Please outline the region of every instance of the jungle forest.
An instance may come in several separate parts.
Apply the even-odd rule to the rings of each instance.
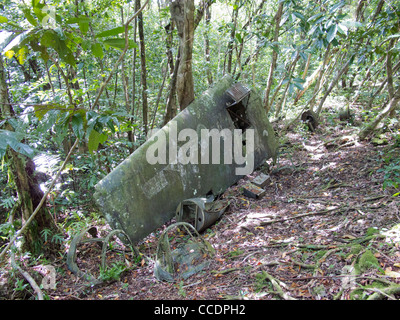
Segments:
[[[0,300],[400,300],[400,0],[1,0],[0,7]],[[256,127],[254,142],[257,164],[249,174],[238,177],[231,175],[228,164],[214,174],[210,164],[194,166],[189,173],[184,164],[150,166],[142,155],[154,133],[160,139],[173,122],[199,130],[204,120],[216,127],[230,116],[237,130]],[[187,193],[183,182],[197,186],[208,184],[213,186]],[[242,150],[250,150],[250,133],[240,144]],[[194,221],[180,221],[185,214]]]

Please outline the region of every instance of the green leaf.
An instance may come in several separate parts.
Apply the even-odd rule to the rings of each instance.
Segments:
[[[46,30],[43,34],[41,38],[41,44],[46,47],[57,48],[59,44],[59,39],[57,33],[52,30]]]
[[[88,141],[88,148],[90,153],[91,153],[97,150],[100,143],[104,143],[107,139],[108,138],[107,135],[103,134],[100,133],[93,129],[94,130],[91,130]]]
[[[242,38],[240,33],[236,33],[236,38],[239,43],[243,43],[243,38]]]
[[[114,122],[119,122],[116,119],[116,118],[106,115],[103,115],[98,118],[97,123],[102,128],[104,128],[105,125],[107,127],[112,131],[110,132],[115,133],[115,129]],[[116,124],[119,125],[118,123]]]
[[[304,90],[304,88],[301,83],[295,82],[293,82],[293,85],[300,90]]]
[[[18,35],[14,37],[14,38],[4,49],[4,51],[11,50],[15,52],[16,52],[28,43],[33,39],[35,38],[37,32],[36,28],[32,30],[24,31]]]
[[[19,63],[19,64],[23,65],[25,62],[26,58],[28,54],[28,48],[25,46],[21,47],[16,54],[17,59]]]
[[[46,228],[47,229],[43,229],[41,232],[41,235],[44,239],[46,243],[48,239],[48,238],[52,233],[52,231],[51,230]]]
[[[65,42],[65,40],[60,39],[59,35],[53,30],[46,30],[43,34],[41,38],[41,45],[45,46],[46,47],[50,47],[54,49],[66,63],[67,63],[74,66],[76,63],[75,59],[71,51],[67,46]]]
[[[278,42],[274,42],[268,45],[278,54],[280,54],[279,45],[281,44]]]
[[[89,40],[83,40],[81,44],[82,49],[86,51],[87,50],[91,49],[92,45],[91,41]]]
[[[78,18],[69,18],[66,22],[66,24],[74,24],[79,22]]]
[[[347,35],[348,28],[343,24],[340,23],[338,26],[338,32],[339,32],[344,35]]]
[[[336,34],[337,34],[338,28],[337,24],[334,24],[330,26],[327,32],[327,36],[326,41],[327,39],[328,43],[331,43],[334,38],[335,38]]]
[[[102,47],[100,43],[94,43],[93,45],[92,43],[91,49],[94,56],[98,58],[102,59],[104,54],[103,51]]]
[[[96,122],[99,117],[99,113],[98,115],[95,111],[88,111],[86,115],[87,119],[87,123],[88,127],[94,128],[93,127],[95,126]]]
[[[34,8],[33,9],[33,10],[36,16],[39,20],[39,22],[43,22],[45,17],[47,16],[47,13],[45,13],[40,9],[42,8],[36,7]]]
[[[118,27],[101,32],[94,37],[99,38],[111,36],[116,36],[120,34],[125,32],[125,27],[121,26],[122,27]],[[129,26],[129,30],[130,29],[133,27]]]
[[[38,24],[38,23],[34,17],[32,15],[29,9],[22,9],[23,12],[25,17],[29,22],[31,24],[36,27]]]
[[[40,4],[40,0],[32,0],[31,3],[32,7],[34,8],[39,6]]]
[[[17,152],[25,155],[31,158],[34,156],[35,150],[33,149],[29,146],[23,143],[17,142],[9,145],[9,146]]]
[[[308,59],[307,53],[306,55],[304,52],[299,52],[300,57],[305,61],[309,60]]]
[[[95,130],[91,130],[88,141],[88,147],[90,154],[98,149],[99,142],[99,138],[100,134]]]
[[[292,81],[298,83],[304,83],[307,81],[301,78],[293,78]]]
[[[4,53],[7,58],[10,59],[15,55],[15,52],[13,50],[9,50]]]
[[[35,117],[36,116],[40,122],[43,118],[49,111],[54,109],[54,107],[52,106],[34,106]]]
[[[305,83],[305,80],[304,80],[300,78],[293,78],[292,81],[293,85],[297,88],[301,90],[304,90],[304,88],[302,84]]]
[[[345,1],[339,1],[339,2],[335,4],[330,7],[329,13],[333,13],[337,11],[337,10],[341,8],[345,5]]]
[[[91,20],[89,17],[82,15],[80,15],[78,19],[78,24],[80,29],[82,33],[82,34],[86,34],[88,32],[89,28],[89,24]]]
[[[7,23],[8,21],[8,19],[6,17],[2,16],[0,16],[0,23]]]
[[[357,28],[362,27],[365,25],[362,23],[357,21],[353,21],[347,20],[348,21],[343,21],[342,24],[343,25],[347,27],[348,28]]]
[[[111,38],[113,39],[108,39],[103,41],[104,44],[114,48],[122,50],[125,49],[125,39],[121,38]],[[129,44],[128,49],[137,48],[137,44],[132,40],[129,40]]]
[[[0,153],[3,157],[7,146],[8,146],[17,152],[27,156],[31,158],[34,156],[35,150],[26,144],[20,142],[24,136],[24,135],[19,133],[7,130],[0,130]]]
[[[316,24],[312,26],[308,32],[308,35],[313,36],[314,34],[318,34],[319,29],[317,24]]]
[[[81,139],[83,137],[84,133],[84,123],[83,118],[81,113],[75,113],[71,118],[71,124],[73,131],[77,137],[77,138]]]
[[[303,21],[305,21],[305,19],[304,15],[300,14],[302,13],[297,12],[293,12],[293,15],[299,19]]]
[[[321,17],[323,14],[322,12],[319,13],[309,18],[307,21],[308,22],[315,20]]]
[[[113,119],[110,116],[106,115],[102,115],[100,116],[99,116],[97,121],[102,124],[106,124]]]
[[[289,18],[289,14],[287,13],[288,14],[284,14],[282,17],[279,25],[280,27],[284,25]]]

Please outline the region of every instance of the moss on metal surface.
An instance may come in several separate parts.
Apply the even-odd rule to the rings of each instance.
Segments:
[[[206,92],[155,134],[156,138],[149,140],[139,148],[96,185],[96,191],[94,197],[97,203],[111,227],[124,230],[129,236],[133,242],[137,242],[162,225],[174,216],[176,208],[181,201],[190,198],[203,196],[210,192],[217,196],[242,177],[235,174],[236,164],[183,164],[179,163],[173,164],[149,164],[146,158],[147,149],[160,138],[166,137],[166,150],[169,150],[169,136],[175,125],[178,131],[189,128],[195,130],[200,137],[200,129],[235,129],[233,122],[226,109],[227,97],[225,91],[233,85],[232,77],[227,76]],[[273,130],[262,107],[261,99],[252,91],[247,107],[248,119],[255,130],[255,167],[259,166],[268,158],[275,157],[276,145]]]

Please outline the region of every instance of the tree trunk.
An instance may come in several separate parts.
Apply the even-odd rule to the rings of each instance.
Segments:
[[[181,110],[185,109],[194,99],[194,83],[192,71],[192,57],[195,25],[194,24],[194,13],[195,11],[194,0],[175,0],[177,1],[172,1],[170,6],[171,16],[174,20],[176,24],[180,41],[180,61],[178,69],[177,80],[176,86],[177,90],[178,102]]]
[[[340,51],[336,49],[331,53],[333,54],[328,55],[327,61],[323,62],[309,77],[307,77],[306,81],[303,86],[304,89],[298,93],[294,101],[295,105],[298,101],[305,93],[316,80],[319,77],[321,77],[321,81],[325,76],[326,79],[326,75],[329,71],[331,65],[327,65],[334,56],[334,54],[338,54],[338,57],[340,56]],[[321,89],[322,82],[319,83],[317,91],[315,88],[314,90],[312,98],[307,102],[307,105],[310,105],[312,101],[316,98],[317,94]],[[325,57],[327,56],[326,54]]]
[[[336,85],[341,76],[347,71],[353,59],[355,54],[353,54],[350,58],[342,67],[338,72],[338,73],[331,83],[321,100],[319,104],[318,108],[316,112],[317,116],[319,116],[322,109],[322,107],[326,99],[332,90]],[[355,51],[357,52],[357,48]]]
[[[136,88],[136,63],[137,51],[136,46],[133,50],[132,59],[132,89],[131,94],[132,98],[131,105],[129,109],[129,113],[132,117],[133,116],[135,112]],[[134,131],[135,133],[135,128],[134,128],[128,131],[128,139],[130,143],[131,144],[129,148],[131,154],[135,149],[135,138]],[[135,18],[133,24],[134,22],[133,31],[133,40],[136,44],[137,32],[137,18]],[[130,123],[133,124],[132,121],[133,121],[131,118]]]
[[[200,22],[205,10],[216,0],[210,0],[202,1],[195,14],[194,0],[170,0],[170,11],[172,20],[174,21],[177,28],[180,42],[179,49],[179,62],[176,80],[176,93],[178,98],[178,102],[181,110],[185,109],[194,99],[194,83],[192,71],[192,57],[194,37],[194,32]],[[174,90],[174,82],[172,78],[171,90]],[[170,97],[175,95],[175,91],[170,93]]]
[[[168,96],[166,106],[166,111],[164,117],[163,125],[167,124],[176,114],[177,108],[176,103],[176,81],[179,64],[180,60],[180,56],[179,49],[176,57],[176,61],[174,65],[174,59],[172,51],[173,43],[173,30],[175,25],[174,21],[171,16],[170,22],[164,28],[167,34],[166,41],[167,54],[169,69],[169,73],[171,76],[169,87]]]
[[[311,58],[311,54],[309,54],[307,59],[305,67],[302,75],[302,79],[305,80],[307,76],[308,71],[310,64]]]
[[[392,99],[394,93],[393,82],[393,75],[392,58],[391,60],[392,55],[390,51],[394,44],[394,40],[393,38],[390,42],[390,43],[389,47],[387,51],[386,62],[387,82],[388,91],[389,95],[389,99]]]
[[[236,28],[237,24],[238,12],[239,12],[238,1],[236,1],[235,4],[232,14],[232,27],[229,41],[227,49],[227,65],[226,72],[231,75],[232,69],[233,47],[233,45],[235,41]]]
[[[242,73],[244,67],[251,61],[252,76],[253,84],[254,88],[255,86],[255,63],[257,62],[259,50],[264,46],[259,42],[262,42],[258,38],[257,43],[257,44],[253,52],[249,54],[243,64],[239,60],[239,63],[241,67],[239,71],[235,76],[234,79],[237,81],[240,77]],[[243,25],[242,29],[244,30],[251,25],[252,22],[254,18],[258,16],[263,7],[265,3],[265,0],[262,0],[257,8],[249,18],[247,22]],[[244,40],[241,45],[241,48],[244,44]],[[265,32],[268,33],[270,32]],[[242,48],[241,49],[242,52]]]
[[[382,82],[378,89],[372,94],[368,102],[367,108],[371,108],[373,102],[376,97],[387,85],[388,77],[386,77]],[[392,67],[392,73],[395,74],[400,68],[400,60],[396,65]],[[386,69],[386,64],[385,67]]]
[[[39,187],[39,183],[36,176],[34,162],[27,157],[9,148],[8,153],[12,163],[12,172],[16,184],[17,192],[21,208],[22,220],[27,221],[32,214],[34,210],[41,200],[43,193]],[[56,226],[44,206],[41,209],[35,217],[35,219],[25,232],[24,237],[25,237],[24,250],[28,251],[36,256],[43,252],[43,241],[40,235],[44,229],[56,230]],[[0,54],[0,117],[7,118],[14,114],[10,106],[10,102],[2,57]],[[3,126],[4,130],[13,131],[15,130],[7,121]]]
[[[129,112],[130,108],[129,93],[128,88],[129,86],[128,81],[128,77],[125,71],[126,68],[125,63],[125,56],[122,60],[121,65],[121,73],[123,88],[124,92],[125,106],[127,112]],[[123,27],[125,23],[124,20],[124,16],[123,7],[121,7],[121,17],[122,25]]]
[[[164,28],[166,32],[167,35],[166,40],[166,47],[167,51],[166,52],[168,60],[169,70],[171,71],[168,73],[173,74],[174,68],[174,60],[172,52],[173,39],[173,35],[174,23],[172,19],[171,19],[169,24],[167,24]]]
[[[138,22],[139,44],[141,63],[141,73],[142,95],[142,111],[144,131],[145,135],[147,135],[148,127],[148,110],[147,87],[147,79],[146,64],[145,45],[144,38],[143,17],[142,12],[140,12],[138,16]],[[136,0],[136,12],[141,8],[140,0]]]
[[[353,98],[352,97],[352,102],[349,107],[351,110],[351,108],[357,101],[361,93],[361,90],[365,82],[370,79],[371,75],[371,71],[374,69],[377,64],[383,61],[384,57],[382,57],[378,60],[374,60],[376,61],[371,65],[369,67],[367,71],[366,75],[361,83],[359,84],[355,94]]]
[[[375,119],[368,124],[360,131],[359,136],[360,139],[363,140],[372,133],[382,120],[389,114],[395,110],[400,100],[400,87],[398,87],[396,91],[396,92],[393,93],[393,96],[389,103],[375,118]]]
[[[371,23],[375,23],[375,20],[381,11],[385,2],[385,0],[380,0],[378,4],[377,5],[374,15],[371,20]]]
[[[365,9],[364,6],[366,4],[366,0],[359,0],[359,2],[356,9],[355,14],[355,20],[358,21],[362,22],[364,21],[363,14]]]
[[[306,91],[314,80],[313,81],[314,74],[316,78],[319,71],[316,70],[309,79],[308,78],[303,87],[303,90],[299,91],[294,100],[293,104],[295,105],[301,97]],[[303,80],[306,80],[309,67],[311,59],[311,54],[309,54],[308,57],[302,77]]]
[[[318,91],[321,85],[322,80],[328,60],[330,52],[331,45],[329,44],[327,48],[325,53],[323,62],[322,67],[318,76],[316,84],[314,88],[314,95],[310,103],[310,110],[313,111],[316,97],[315,93]]]
[[[211,64],[210,53],[209,32],[210,28],[211,12],[209,7],[206,8],[205,23],[206,26],[204,34],[205,53],[206,69],[208,83],[210,86],[213,82],[213,79],[210,64]]]
[[[393,77],[392,55],[392,54],[391,50],[395,43],[395,39],[391,39],[388,50],[387,51],[386,63],[387,81],[387,85],[389,96],[389,100],[391,100],[392,99],[394,94]],[[395,109],[393,109],[390,113],[389,115],[391,118],[395,116]]]
[[[274,51],[273,49],[272,59],[271,63],[268,77],[267,86],[264,97],[264,107],[268,113],[270,108],[269,97],[270,92],[271,90],[273,79],[273,75],[276,67],[276,63],[278,55],[278,54],[275,49]],[[275,28],[274,39],[274,43],[278,42],[279,35],[280,23],[282,17],[283,9],[283,2],[280,2],[279,5],[277,12],[274,18],[274,21],[276,21]]]
[[[300,57],[300,56],[298,53],[295,59],[289,67],[288,74],[288,81],[284,92],[276,108],[275,114],[275,118],[278,118],[280,111],[281,113],[282,108],[285,104],[286,99],[287,97],[287,93],[290,86],[292,76],[295,69],[297,63]],[[272,104],[273,100],[272,102],[271,100],[271,106]]]
[[[167,102],[166,113],[164,119],[163,125],[165,125],[175,116],[177,112],[176,103],[176,89],[178,70],[180,62],[180,49],[179,47],[176,60],[170,84],[170,87],[169,94]]]

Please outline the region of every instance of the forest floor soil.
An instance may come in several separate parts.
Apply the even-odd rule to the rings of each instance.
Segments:
[[[384,173],[378,170],[384,167],[383,157],[388,154],[390,144],[374,145],[370,141],[360,142],[356,136],[358,128],[337,122],[333,125],[322,124],[314,134],[297,127],[280,138],[280,154],[276,164],[262,167],[227,190],[222,197],[230,201],[230,205],[219,221],[200,235],[216,249],[208,268],[188,278],[171,283],[157,280],[153,274],[154,264],[143,257],[155,258],[159,237],[165,226],[150,235],[138,245],[138,250],[145,255],[136,262],[130,261],[132,267],[117,280],[105,282],[94,286],[70,272],[63,259],[56,262],[57,274],[56,289],[46,291],[50,299],[65,300],[77,299],[84,300],[145,300],[154,299],[167,300],[238,299],[263,300],[282,299],[323,300],[365,298],[376,292],[376,282],[400,284],[400,231],[395,232],[392,228],[400,223],[400,197],[392,195],[397,191],[392,188],[382,189]],[[94,274],[99,270],[101,249],[93,243],[80,246],[77,261],[80,270]],[[265,188],[266,194],[260,199],[252,199],[243,195],[243,185],[262,172],[270,177]],[[360,259],[367,252],[372,252],[373,258],[369,266],[360,266]],[[107,265],[113,265],[119,258],[112,254],[107,257]],[[394,293],[394,297],[399,298],[399,293]]]

